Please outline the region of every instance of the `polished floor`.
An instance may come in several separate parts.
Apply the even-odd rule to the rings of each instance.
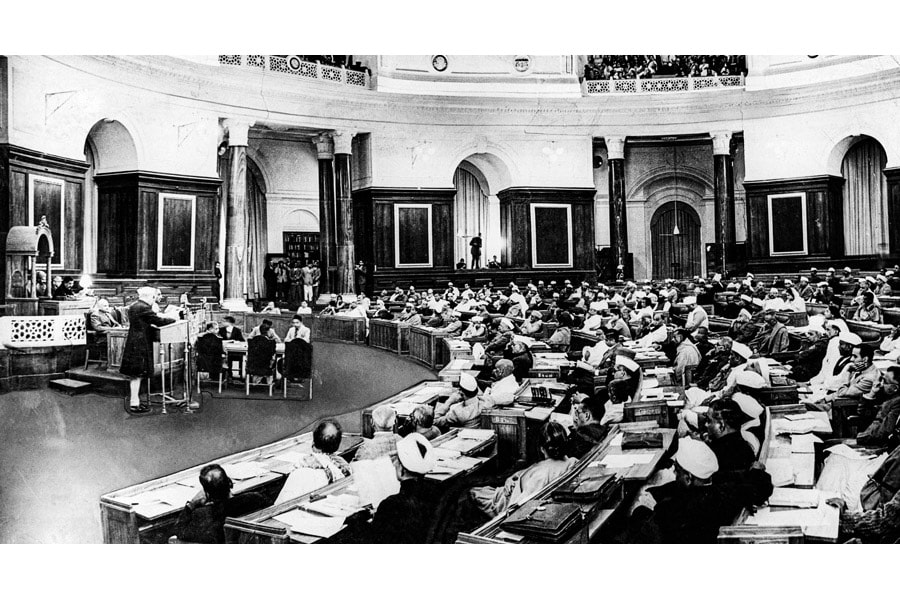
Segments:
[[[262,389],[253,392],[253,398],[202,396],[202,409],[196,413],[130,417],[123,412],[121,396],[87,394],[71,397],[48,389],[0,395],[0,543],[101,543],[102,537],[98,504],[102,494],[272,441],[309,428],[320,418],[336,415],[347,431],[359,431],[359,410],[425,379],[435,379],[434,373],[410,360],[366,347],[322,342],[315,344],[317,381],[313,402],[269,398]]]

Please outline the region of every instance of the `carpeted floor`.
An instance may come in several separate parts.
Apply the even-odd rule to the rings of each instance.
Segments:
[[[322,417],[337,416],[346,431],[359,431],[359,410],[423,380],[436,378],[432,372],[402,357],[360,346],[320,342],[315,345],[316,379],[314,401],[283,400],[277,395],[270,400],[263,388],[256,388],[249,400],[232,391],[218,398],[203,393],[201,410],[195,414],[175,414],[132,417],[124,413],[122,398],[109,395],[87,394],[71,397],[49,390],[9,393],[0,398],[0,543],[98,543],[102,541],[98,503],[102,494],[282,438],[308,428]],[[205,386],[203,390],[215,393],[215,386]]]

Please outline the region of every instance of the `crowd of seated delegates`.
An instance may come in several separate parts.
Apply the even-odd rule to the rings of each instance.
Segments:
[[[584,70],[584,79],[591,80],[642,79],[657,77],[702,77],[736,75],[746,75],[746,57],[742,55],[589,55]]]

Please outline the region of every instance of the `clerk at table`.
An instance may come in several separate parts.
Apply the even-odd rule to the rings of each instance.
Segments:
[[[241,328],[236,327],[234,317],[228,315],[223,318],[224,324],[219,330],[219,337],[227,341],[245,341]]]

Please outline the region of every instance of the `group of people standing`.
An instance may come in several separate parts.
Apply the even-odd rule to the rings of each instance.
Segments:
[[[266,287],[266,299],[271,302],[284,302],[297,305],[304,301],[311,302],[318,296],[318,289],[321,278],[321,272],[318,261],[309,261],[303,264],[299,261],[290,262],[284,259],[279,260],[271,259],[264,269],[263,276]]]

